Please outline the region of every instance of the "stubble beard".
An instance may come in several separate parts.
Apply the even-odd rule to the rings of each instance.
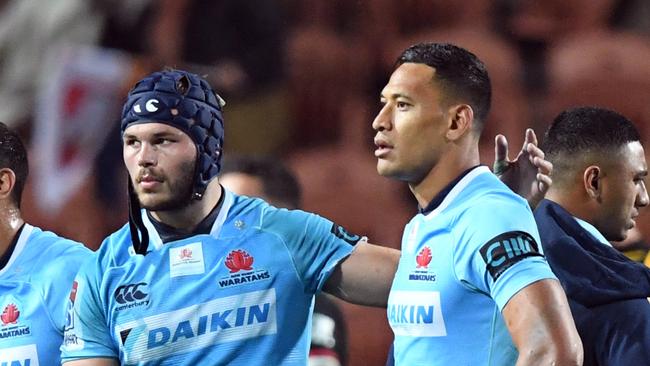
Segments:
[[[185,208],[193,203],[194,179],[194,162],[189,162],[183,164],[180,168],[178,179],[168,181],[169,183],[169,196],[150,203],[144,202],[140,198],[141,207],[151,212],[168,211],[175,211]]]

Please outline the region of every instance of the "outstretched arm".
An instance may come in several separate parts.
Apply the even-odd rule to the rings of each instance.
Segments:
[[[523,197],[528,201],[530,206],[534,209],[543,198],[552,183],[551,176],[553,165],[548,161],[544,159],[544,153],[538,146],[537,137],[532,129],[526,129],[525,140],[521,150],[514,160],[508,159],[508,142],[504,135],[497,135],[495,138],[495,152],[494,173],[507,185],[516,193]]]
[[[397,250],[376,245],[365,242],[360,242],[350,256],[340,262],[325,284],[324,290],[329,293],[351,303],[362,305],[380,307],[386,307],[389,293],[399,260],[400,252]]]

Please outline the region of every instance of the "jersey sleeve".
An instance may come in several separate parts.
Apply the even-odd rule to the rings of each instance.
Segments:
[[[363,239],[359,236],[351,234],[342,227],[324,218],[317,215],[298,210],[271,209],[266,215],[265,213],[263,227],[280,236],[292,258],[297,272],[305,286],[307,291],[314,293],[321,289],[331,273],[339,262],[351,254],[357,242]]]
[[[544,257],[537,228],[531,211],[525,201],[506,195],[485,198],[464,211],[458,219],[458,223],[467,223],[460,232],[457,227],[451,230],[456,234],[457,247],[454,267],[457,277],[470,288],[483,292],[492,297],[501,311],[515,294],[526,286],[543,279],[556,279]]]
[[[118,359],[118,349],[112,340],[106,317],[105,310],[101,298],[101,280],[104,273],[100,258],[101,253],[93,253],[92,258],[83,265],[72,284],[72,288],[69,294],[63,343],[61,347],[62,363],[87,358],[113,358]]]
[[[82,264],[91,257],[92,252],[81,244],[69,241],[64,241],[71,245],[65,245],[63,250],[49,253],[42,259],[48,263],[42,265],[44,277],[50,279],[44,290],[44,298],[51,315],[52,320],[56,328],[62,333],[65,325],[66,312],[68,295],[74,279]]]

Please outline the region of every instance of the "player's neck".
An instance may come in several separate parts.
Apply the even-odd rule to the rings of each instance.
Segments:
[[[20,227],[24,224],[24,220],[22,218],[20,210],[12,205],[1,204],[0,207],[2,213],[0,216],[0,256],[4,255],[14,239]]]
[[[466,148],[453,149],[442,155],[435,165],[424,178],[419,183],[409,184],[409,186],[420,207],[426,207],[433,199],[439,193],[450,183],[466,170],[480,164],[478,147],[469,146]]]
[[[151,215],[158,221],[162,223],[184,232],[191,232],[195,230],[202,220],[206,218],[219,202],[221,198],[222,191],[217,179],[214,179],[208,186],[202,199],[198,200],[194,200],[188,205],[182,208],[176,210],[158,211],[151,211]]]
[[[546,194],[546,199],[547,199],[556,203],[573,216],[588,222],[592,222],[592,215],[600,210],[595,203],[597,202],[592,202],[587,195],[582,192],[576,190],[566,189],[566,187],[560,187],[552,186]]]

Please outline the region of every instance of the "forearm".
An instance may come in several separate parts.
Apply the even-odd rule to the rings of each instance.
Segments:
[[[556,343],[551,342],[547,339],[539,339],[540,337],[530,337],[533,338],[538,338],[534,344],[530,343],[522,347],[519,351],[519,356],[517,360],[516,366],[540,366],[544,365],[571,366],[577,366],[582,365],[582,348],[579,342],[573,343],[572,347],[556,347]]]

